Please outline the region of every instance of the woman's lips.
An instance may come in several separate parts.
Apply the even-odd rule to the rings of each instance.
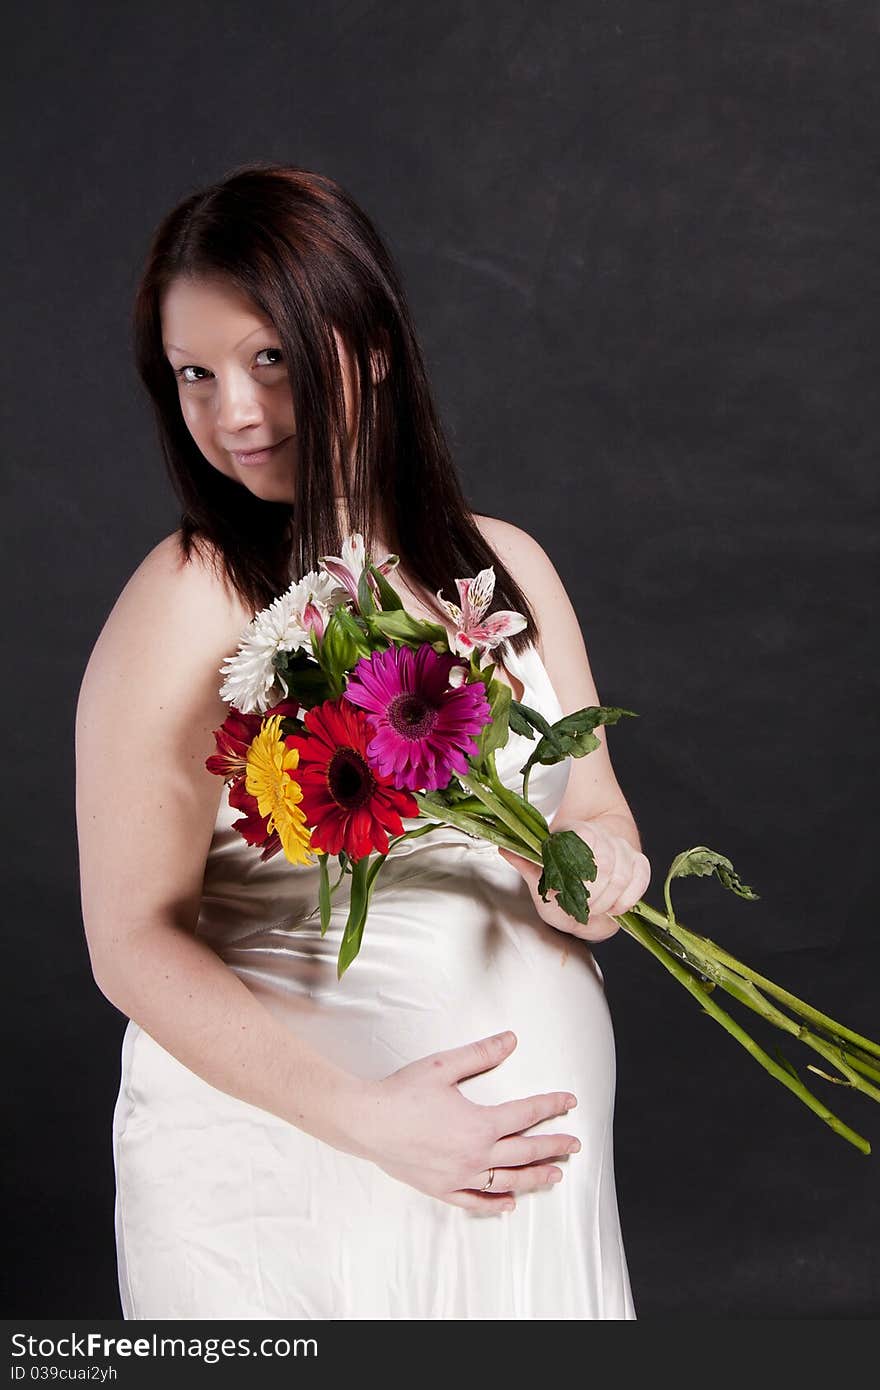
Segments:
[[[282,446],[288,441],[289,436],[273,445],[259,450],[244,452],[232,451],[237,462],[243,466],[256,466],[267,462],[274,458]]]

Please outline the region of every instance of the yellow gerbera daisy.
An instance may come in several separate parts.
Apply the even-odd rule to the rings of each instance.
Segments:
[[[246,789],[257,801],[260,814],[268,817],[267,827],[269,831],[277,830],[286,857],[294,864],[312,864],[316,861],[310,849],[310,831],[304,813],[298,804],[302,799],[302,790],[298,782],[287,774],[299,764],[299,750],[286,747],[280,732],[282,715],[274,715],[265,721],[260,732],[250,744],[246,757]]]

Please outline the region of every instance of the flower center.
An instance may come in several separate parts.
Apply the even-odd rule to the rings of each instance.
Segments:
[[[388,721],[395,731],[408,739],[415,740],[422,739],[430,733],[437,721],[437,710],[419,694],[404,692],[395,697],[388,706],[387,715]]]
[[[375,785],[375,780],[369,767],[363,758],[355,749],[348,747],[340,747],[334,754],[328,767],[328,781],[331,794],[337,803],[347,809],[356,809],[370,801]]]

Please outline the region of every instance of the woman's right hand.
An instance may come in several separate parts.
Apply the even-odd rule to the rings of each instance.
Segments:
[[[577,1101],[567,1092],[540,1094],[493,1105],[481,1105],[468,1100],[458,1089],[458,1081],[494,1068],[511,1053],[518,1039],[509,1032],[416,1059],[375,1083],[367,1083],[361,1097],[364,1104],[358,1151],[394,1178],[444,1202],[477,1212],[496,1213],[515,1207],[515,1194],[546,1187],[564,1174],[548,1160],[577,1151],[581,1146],[575,1135],[562,1133],[528,1136],[520,1133],[541,1121],[563,1114]],[[489,1177],[492,1168],[495,1174],[490,1191],[481,1191]]]

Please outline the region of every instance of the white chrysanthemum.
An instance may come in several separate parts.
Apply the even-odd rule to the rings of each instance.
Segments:
[[[273,666],[273,660],[277,652],[302,648],[311,652],[310,628],[317,618],[321,633],[334,607],[348,595],[329,574],[310,571],[253,618],[245,630],[235,655],[226,659],[219,671],[226,678],[220,690],[220,698],[243,713],[264,712],[289,694],[286,683]],[[311,621],[306,620],[306,608],[311,608]]]

